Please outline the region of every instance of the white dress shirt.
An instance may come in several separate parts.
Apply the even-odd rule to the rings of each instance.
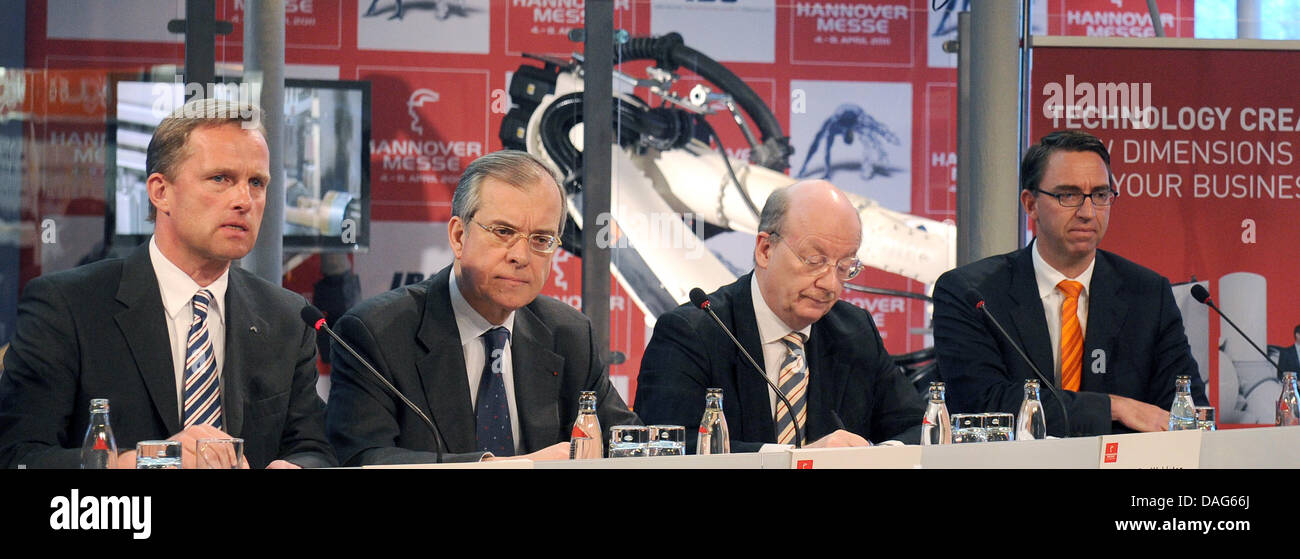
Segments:
[[[1045,262],[1039,252],[1039,243],[1033,242],[1032,258],[1036,281],[1044,310],[1052,347],[1054,378],[1059,387],[1061,381],[1060,344],[1062,324],[1061,311],[1066,296],[1056,287],[1059,282],[1068,279],[1081,283],[1083,287],[1079,295],[1077,314],[1080,325],[1081,334],[1086,339],[1090,285],[1096,261],[1095,256],[1088,266],[1078,277],[1069,278]]]
[[[522,451],[521,433],[513,383],[512,350],[514,339],[513,324],[516,313],[512,311],[500,325],[494,325],[478,313],[464,297],[458,286],[456,275],[452,272],[449,283],[449,290],[451,303],[461,341],[467,376],[470,390],[471,408],[476,409],[477,395],[486,359],[486,353],[482,336],[488,330],[497,326],[504,326],[510,333],[509,342],[504,349],[502,373],[509,409],[512,434],[516,455]]]
[[[184,365],[186,358],[188,333],[194,316],[192,299],[201,288],[212,292],[213,298],[208,310],[207,325],[215,360],[217,375],[220,380],[224,361],[225,331],[225,295],[228,283],[229,269],[222,273],[219,278],[207,286],[201,286],[177,266],[165,257],[158,247],[155,239],[151,237],[149,244],[150,258],[158,284],[165,313],[172,356],[177,402],[177,415],[183,424],[183,407]],[[224,382],[220,388],[224,395],[225,389]]]

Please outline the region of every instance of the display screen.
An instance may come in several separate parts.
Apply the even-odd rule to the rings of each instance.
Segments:
[[[285,209],[283,245],[286,251],[358,251],[368,249],[370,212],[369,193],[370,89],[369,82],[285,79],[283,158]],[[155,128],[174,108],[182,106],[187,93],[184,83],[120,79],[113,81],[111,106],[116,110],[109,120],[108,181],[107,233],[115,249],[145,243],[154,230],[148,218],[150,204],[146,188],[146,150]],[[245,102],[260,99],[260,92],[241,83],[229,82],[206,88],[203,96]]]

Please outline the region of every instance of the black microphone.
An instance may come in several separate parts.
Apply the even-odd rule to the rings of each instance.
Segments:
[[[354,357],[359,362],[390,392],[398,398],[421,418],[429,428],[435,437],[435,451],[438,463],[442,463],[442,444],[443,438],[433,421],[418,407],[406,397],[381,374],[364,358],[336,333],[329,327],[323,314],[320,310],[311,305],[307,305],[302,308],[300,315],[304,322],[317,331],[324,331],[338,344]]]
[[[1004,338],[1017,352],[1055,397],[1060,405],[1065,425],[1065,437],[1070,437],[1070,424],[1065,403],[1053,382],[1045,376],[991,313],[987,308],[985,301],[979,293],[972,288],[969,292],[970,298],[976,300],[975,307],[983,312],[984,314],[994,325]]]
[[[697,287],[690,291],[689,296],[692,304],[706,312],[714,320],[740,351],[759,375],[768,385],[780,401],[785,405],[792,418],[792,422],[796,431],[795,440],[795,448],[802,448],[803,436],[791,403],[756,362],[730,330],[720,319],[711,308],[711,303],[703,290]]]
[[[1212,309],[1231,325],[1234,330],[1263,356],[1267,362],[1273,365],[1279,377],[1281,376],[1281,369],[1280,364],[1269,357],[1268,354],[1257,345],[1227,316],[1218,308],[1210,297],[1208,290],[1203,286],[1199,284],[1194,284],[1190,291],[1195,300],[1206,305]]]

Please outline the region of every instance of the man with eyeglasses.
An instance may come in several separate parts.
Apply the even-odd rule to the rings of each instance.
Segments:
[[[763,206],[754,254],[755,270],[710,295],[710,305],[784,394],[794,410],[787,409],[715,322],[703,310],[685,305],[660,316],[642,361],[635,404],[639,415],[649,423],[696,425],[702,418],[707,388],[722,388],[732,452],[760,451],[767,444],[795,444],[797,422],[807,447],[864,446],[889,440],[918,443],[923,412],[919,395],[894,364],[869,313],[838,299],[845,283],[858,275],[864,266],[855,257],[862,241],[862,226],[856,209],[840,190],[824,181],[805,181],[774,192]],[[694,452],[695,437],[688,437],[687,448]]]
[[[1060,401],[1047,390],[1042,393],[1049,436],[1097,435],[1118,432],[1167,430],[1176,376],[1191,376],[1193,400],[1206,406],[1204,387],[1190,349],[1168,279],[1110,252],[1099,250],[1116,197],[1107,148],[1096,136],[1074,130],[1050,133],[1027,150],[1021,164],[1020,201],[1037,234],[1029,247],[1007,254],[987,258],[947,272],[936,281],[933,323],[939,374],[947,384],[947,402],[952,412],[1016,412],[1022,402],[1024,381],[1038,376],[976,305],[982,301],[1044,375],[1052,376],[1062,395]],[[1067,430],[1059,408],[1064,403],[1070,422]]]
[[[448,231],[454,262],[427,280],[382,294],[357,306],[337,321],[336,330],[400,391],[435,422],[444,440],[442,461],[463,461],[520,456],[534,460],[565,459],[581,390],[597,392],[597,414],[602,427],[640,422],[611,385],[588,319],[572,307],[540,294],[565,224],[563,193],[550,168],[532,155],[515,150],[486,154],[467,166],[454,193]],[[425,463],[437,461],[438,441],[421,418],[378,384],[351,355],[335,344],[332,353],[333,372],[326,427],[340,461],[346,465]]]

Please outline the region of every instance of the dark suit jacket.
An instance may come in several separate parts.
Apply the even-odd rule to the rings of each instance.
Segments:
[[[107,398],[110,402],[110,422],[120,451],[131,450],[139,440],[163,439],[181,431],[171,349],[159,287],[146,244],[126,258],[103,261],[33,279],[26,287],[19,305],[18,326],[0,381],[0,466],[79,468],[81,444],[88,426],[90,399]],[[221,379],[224,432],[245,439],[245,454],[251,467],[259,468],[281,458],[309,468],[337,464],[324,435],[324,406],[315,391],[316,365],[315,333],[299,319],[303,298],[232,266],[225,298],[226,343]]]
[[[1079,392],[1061,391],[1071,424],[1069,435],[1095,435],[1129,431],[1116,421],[1112,426],[1109,394],[1124,396],[1167,409],[1172,405],[1176,375],[1191,376],[1193,399],[1200,405],[1207,405],[1205,393],[1168,280],[1154,272],[1114,254],[1098,250],[1090,287],[1088,323],[1084,341],[1083,372]],[[1045,376],[1052,378],[1054,367],[1051,341],[1033,267],[1031,245],[1025,249],[981,260],[945,273],[935,284],[933,323],[939,374],[947,384],[947,402],[952,412],[1017,412],[1024,396],[1024,380],[1038,377],[975,305],[982,296],[986,306]],[[1049,435],[1058,436],[1065,434],[1060,404],[1045,386],[1041,392]]]
[[[477,460],[484,454],[476,450],[475,417],[460,338],[449,295],[450,266],[425,281],[384,293],[360,304],[338,320],[336,331],[435,423],[445,440],[443,461]],[[597,415],[605,433],[612,425],[640,423],[611,385],[586,316],[554,298],[540,296],[516,312],[511,344],[514,390],[524,453],[569,440],[581,390],[597,392]],[[332,351],[332,383],[327,416],[327,432],[344,465],[427,463],[436,461],[436,438],[419,417],[380,385],[353,357],[335,344]]]
[[[1300,357],[1297,356],[1296,346],[1292,344],[1293,345],[1281,346],[1279,350],[1278,362],[1279,368],[1278,374],[1281,379],[1281,373],[1290,371],[1293,372],[1300,371]]]
[[[707,388],[723,388],[723,404],[733,452],[750,452],[777,441],[768,385],[709,315],[694,306],[684,305],[660,316],[643,358],[635,403],[638,414],[648,423],[686,425],[692,430],[702,419]],[[843,301],[837,302],[826,316],[814,323],[805,349],[809,370],[805,440],[810,443],[838,429],[832,411],[839,416],[846,429],[874,442],[895,439],[914,444],[918,442],[924,409],[920,395],[903,376],[887,352],[869,313]],[[765,367],[751,293],[751,273],[709,295],[711,307],[759,364]],[[694,453],[696,436],[687,436],[688,451]]]

